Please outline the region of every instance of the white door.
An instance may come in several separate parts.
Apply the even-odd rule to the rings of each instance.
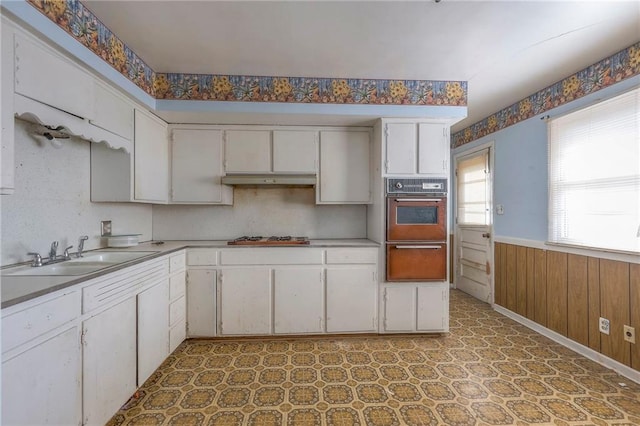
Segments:
[[[169,172],[169,152],[167,132],[167,124],[158,118],[148,113],[136,109],[134,124],[134,173],[135,179],[134,188],[135,200],[166,203],[168,199]]]
[[[327,314],[327,332],[372,332],[377,331],[377,281],[375,277],[376,266],[362,266],[364,267],[334,268],[328,268],[326,272],[327,288],[326,294],[327,302],[326,310]]]
[[[386,287],[384,290],[384,313],[383,326],[385,332],[411,332],[415,331],[416,323],[416,289],[415,285],[403,284],[398,284],[394,287]]]
[[[276,173],[316,173],[318,164],[317,131],[273,131],[273,171]]]
[[[267,268],[240,268],[238,269],[225,269],[220,272],[219,283],[219,300],[220,322],[219,330],[221,335],[259,335],[271,333],[271,320],[272,316],[271,309],[272,302],[271,287],[271,270]]]
[[[169,355],[169,292],[168,279],[144,291],[137,296],[138,336],[138,386],[142,385]]]
[[[491,197],[492,191],[491,156],[492,146],[485,146],[470,153],[463,153],[455,157],[456,169],[455,177],[456,187],[456,204],[455,249],[455,287],[485,302],[492,303],[493,299],[492,284],[492,261],[491,236],[492,232]]]
[[[447,129],[444,125],[436,123],[419,123],[418,128],[418,173],[422,175],[429,175],[446,177],[448,174],[448,160],[450,155],[449,146],[449,139],[447,136]]]
[[[187,277],[187,335],[190,337],[211,337],[216,336],[216,271],[204,269],[200,270],[188,270]]]
[[[422,286],[417,289],[418,300],[417,327],[418,331],[439,332],[444,332],[448,331],[448,283],[441,284],[433,284]]]
[[[274,333],[322,333],[324,328],[324,285],[322,273],[322,268],[316,268],[276,269],[274,283]]]
[[[271,131],[265,130],[227,130],[225,133],[225,169],[227,173],[268,173],[272,171],[271,148]]]
[[[415,174],[417,165],[417,129],[415,123],[389,123],[385,125],[385,145],[386,151],[385,170],[386,174],[392,175],[409,174]]]

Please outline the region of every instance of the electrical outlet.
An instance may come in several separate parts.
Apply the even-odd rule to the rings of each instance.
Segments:
[[[636,343],[635,338],[635,328],[630,326],[624,325],[624,340],[630,343],[634,344]]]
[[[599,320],[599,331],[604,334],[609,335],[610,333],[610,322],[607,318],[600,317]]]
[[[111,236],[112,234],[112,221],[110,220],[104,220],[106,221],[101,221],[101,236]]]

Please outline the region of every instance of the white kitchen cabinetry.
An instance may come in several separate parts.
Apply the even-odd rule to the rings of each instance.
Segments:
[[[221,335],[262,335],[271,333],[272,326],[271,321],[272,316],[271,273],[269,268],[259,267],[261,268],[241,268],[235,269],[225,268],[220,271],[219,282],[219,330]]]
[[[138,375],[137,383],[140,387],[169,355],[169,280],[165,277],[159,283],[137,295],[137,345]]]
[[[283,334],[323,333],[324,329],[324,284],[322,268],[301,268],[287,269],[277,268],[274,272],[274,334]]]
[[[209,269],[190,269],[187,273],[186,307],[187,309],[187,333],[188,337],[213,337],[217,335],[216,330],[217,319],[216,314],[216,277],[217,271]]]
[[[37,425],[46,424],[81,424],[81,356],[79,324],[77,320],[80,313],[80,299],[78,291],[68,291],[45,296],[3,310],[2,327],[2,424],[10,425],[14,424]]]
[[[167,123],[147,112],[137,109],[135,110],[134,165],[135,178],[134,183],[134,196],[136,200],[151,202],[166,203],[168,198],[168,150]]]
[[[225,133],[225,169],[227,173],[271,173],[271,131],[267,130],[227,130]]]
[[[366,131],[329,130],[320,132],[320,159],[319,186],[316,191],[317,204],[365,204],[371,202],[370,181],[370,133]]]
[[[83,323],[83,424],[94,425],[105,424],[122,405],[136,391],[136,297],[130,297],[125,300],[90,318]]]
[[[171,152],[171,202],[176,203],[205,204],[232,204],[233,198],[233,191],[231,187],[221,183],[221,179],[224,174],[223,167],[223,130],[180,129],[176,128],[172,131]]]
[[[377,332],[377,283],[375,266],[350,266],[346,268],[330,267],[326,269],[326,292],[327,332]]]
[[[186,338],[186,272],[185,268],[186,262],[186,253],[184,250],[171,255],[169,267],[169,353],[173,352]]]
[[[382,325],[384,332],[447,332],[449,308],[448,301],[448,283],[411,284],[405,283],[398,283],[385,286],[382,291],[383,314]]]
[[[317,170],[317,131],[303,130],[225,130],[225,172],[230,173],[261,174],[273,174],[277,173],[286,174],[314,174]]]
[[[448,177],[449,150],[448,127],[441,123],[411,122],[383,122],[384,136],[384,148],[385,156],[384,165],[385,175],[393,176],[398,175],[413,175],[443,177]]]
[[[129,141],[133,140],[134,134],[134,108],[133,104],[105,84],[96,80],[94,83],[94,94],[93,105],[94,117],[89,121],[93,125],[115,134]]]
[[[12,194],[15,188],[14,177],[14,126],[15,122],[14,115],[13,94],[14,72],[14,52],[13,29],[8,20],[1,16],[0,31],[0,142],[1,146],[0,157],[0,195]]]

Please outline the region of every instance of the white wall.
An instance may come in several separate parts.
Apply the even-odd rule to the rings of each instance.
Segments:
[[[246,235],[259,235],[263,236],[278,235],[307,236],[313,238],[366,238],[367,220],[366,205],[315,205],[315,193],[313,188],[245,188],[237,187],[234,191],[234,206],[165,206],[157,205],[153,207],[153,239],[158,240],[184,239],[203,240],[215,239],[222,240],[230,239]]]
[[[75,245],[71,251],[75,252],[79,235],[88,235],[89,239],[85,244],[85,249],[94,249],[105,245],[100,236],[100,220],[113,220],[113,233],[141,233],[141,241],[150,240],[152,235],[152,207],[148,205],[117,203],[90,203],[90,143],[73,138],[65,140],[62,148],[56,149],[49,143],[41,143],[26,133],[31,124],[16,119],[15,138],[15,194],[0,196],[1,220],[1,264],[5,265],[29,260],[28,251],[37,251],[44,257],[48,254],[51,241],[59,240],[59,254],[67,245]]]

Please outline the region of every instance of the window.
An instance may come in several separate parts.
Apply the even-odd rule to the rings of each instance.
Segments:
[[[613,250],[640,252],[640,88],[561,117],[550,120],[548,129],[549,183],[549,242],[574,245]]]
[[[490,222],[490,212],[489,205],[490,199],[488,177],[488,160],[489,150],[485,149],[478,153],[475,153],[460,159],[457,164],[457,198],[456,202],[457,208],[457,223],[471,225],[488,225]]]

